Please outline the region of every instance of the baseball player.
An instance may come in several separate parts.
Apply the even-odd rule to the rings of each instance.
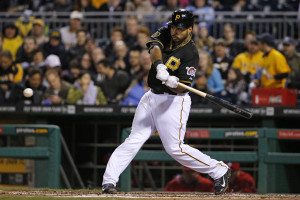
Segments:
[[[150,40],[147,44],[151,56],[152,64],[148,78],[148,84],[151,89],[144,95],[139,103],[133,120],[131,133],[127,139],[114,151],[109,160],[103,178],[102,189],[103,193],[117,193],[116,186],[120,175],[130,163],[142,146],[152,134],[150,133],[158,132],[166,152],[181,164],[198,172],[203,173],[207,173],[214,181],[215,194],[224,194],[228,187],[228,180],[230,176],[230,170],[226,164],[213,159],[194,148],[184,143],[184,137],[186,130],[186,125],[190,109],[191,101],[190,97],[185,89],[178,87],[178,82],[190,85],[195,77],[196,68],[198,67],[199,59],[198,53],[194,43],[191,38],[194,19],[193,14],[186,10],[181,9],[173,12],[171,20],[166,26],[161,28],[151,36]]]

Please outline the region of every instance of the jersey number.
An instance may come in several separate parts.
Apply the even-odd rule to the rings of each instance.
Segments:
[[[177,58],[173,56],[171,56],[166,63],[166,66],[173,71],[177,70],[180,64],[180,59]]]

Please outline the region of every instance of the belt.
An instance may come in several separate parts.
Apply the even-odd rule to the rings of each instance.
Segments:
[[[159,94],[172,95],[173,95],[183,96],[187,93],[179,94],[173,92],[171,93],[169,92],[165,92],[152,89],[151,88],[151,92],[155,94]]]

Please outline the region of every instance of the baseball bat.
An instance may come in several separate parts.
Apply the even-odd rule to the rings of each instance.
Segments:
[[[200,96],[217,105],[225,108],[242,116],[248,119],[250,119],[253,115],[254,114],[245,109],[239,107],[227,101],[222,99],[206,93],[199,90],[193,88],[184,84],[179,82],[178,85],[183,88],[188,90]]]

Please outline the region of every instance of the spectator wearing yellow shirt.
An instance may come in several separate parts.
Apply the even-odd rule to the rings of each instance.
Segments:
[[[260,50],[264,53],[262,63],[262,73],[260,79],[260,83],[261,87],[268,88],[284,88],[286,85],[286,81],[288,76],[290,72],[291,71],[283,54],[278,51],[274,48],[275,44],[274,43],[274,37],[268,33],[263,33],[257,38],[259,42],[259,46]]]
[[[233,68],[238,69],[240,70],[243,75],[247,77],[250,76],[250,77],[255,75],[257,71],[260,67],[262,64],[263,56],[263,52],[259,50],[258,42],[254,39],[251,40],[246,42],[245,45],[247,49],[248,50],[244,52],[237,55],[234,60],[232,66]]]
[[[8,51],[4,51],[0,53],[0,104],[11,103],[9,99],[11,94],[11,89],[14,88],[15,84],[17,84],[21,82],[23,78],[23,71],[22,67],[18,64],[17,65],[13,64],[12,54]]]
[[[31,30],[33,26],[34,17],[32,15],[32,11],[30,10],[25,10],[23,13],[15,22],[16,27],[18,28],[22,37],[26,37],[29,33]]]
[[[13,23],[9,23],[9,24],[4,25],[3,32],[2,31],[3,37],[3,44],[2,49],[3,51],[6,50],[10,52],[12,54],[13,60],[15,60],[17,51],[22,44],[23,42],[23,40],[18,33],[18,29]]]

